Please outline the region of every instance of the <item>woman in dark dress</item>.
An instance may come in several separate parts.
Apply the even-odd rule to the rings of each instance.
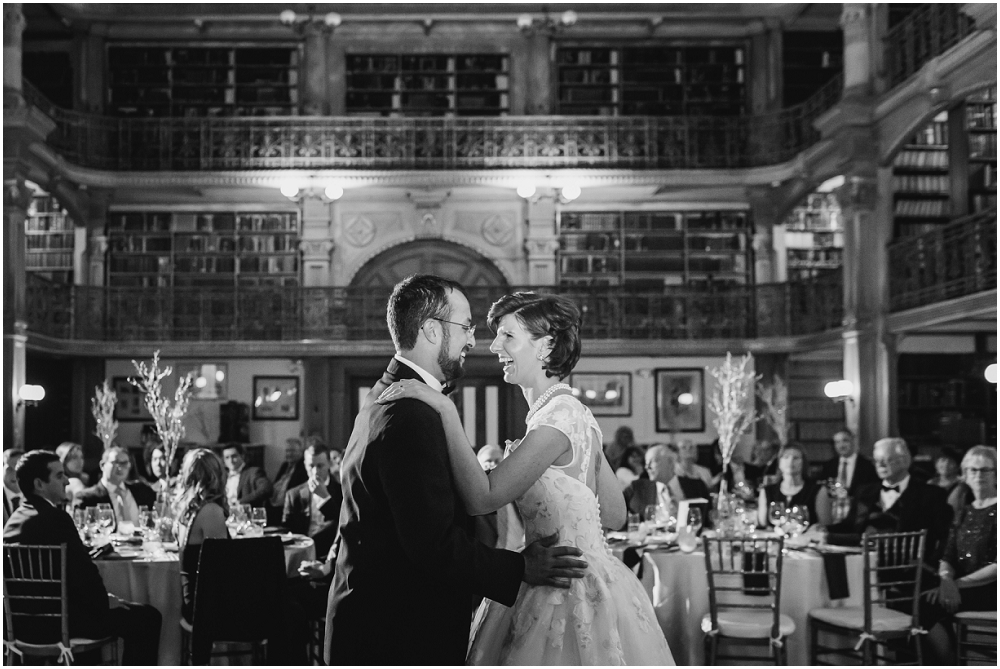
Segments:
[[[807,462],[803,450],[798,445],[788,445],[783,448],[777,459],[781,480],[777,483],[763,487],[768,506],[771,502],[783,502],[788,509],[794,506],[804,507],[809,513],[808,523],[816,523],[815,501],[818,488],[814,483],[804,477],[804,473],[807,469]]]
[[[932,654],[929,664],[955,665],[954,642],[951,638],[951,626],[940,624],[949,616],[959,611],[995,611],[997,606],[997,456],[995,447],[975,446],[968,451],[961,462],[965,482],[973,492],[974,501],[963,508],[953,524],[939,568],[940,585],[926,593],[927,600],[921,608],[921,626],[928,631],[928,646]]]

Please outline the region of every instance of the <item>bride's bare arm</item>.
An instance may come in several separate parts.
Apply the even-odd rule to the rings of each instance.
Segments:
[[[422,383],[414,382],[402,384],[395,383],[377,400],[382,403],[408,397],[421,400],[433,407],[442,417],[452,469],[458,491],[467,511],[472,515],[488,514],[515,500],[528,490],[549,466],[570,449],[569,439],[556,429],[542,426],[528,433],[514,452],[506,458],[487,476],[475,455],[460,420],[456,406],[449,399]]]
[[[625,525],[626,521],[627,510],[621,486],[602,450],[599,447],[597,457],[601,459],[601,463],[598,475],[597,490],[600,507],[601,522],[604,527],[614,530],[618,530]]]

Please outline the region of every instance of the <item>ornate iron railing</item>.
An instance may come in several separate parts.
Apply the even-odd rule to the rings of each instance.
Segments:
[[[974,20],[961,12],[962,4],[944,4],[934,3],[925,5],[914,11],[886,34],[884,39],[886,68],[890,89],[901,83],[919,70],[925,63],[956,45],[974,30]]]
[[[114,288],[61,285],[28,275],[28,324],[31,332],[69,340],[114,341],[357,341],[386,339],[385,310],[389,289],[256,287],[252,288]],[[840,326],[842,316],[839,272],[813,281],[707,291],[672,289],[656,292],[630,292],[617,288],[574,290],[545,287],[538,290],[560,292],[579,304],[583,312],[583,336],[592,339],[658,339],[671,340],[776,337],[820,332]],[[489,306],[509,288],[478,286],[466,290],[482,332]]]
[[[888,247],[890,269],[890,311],[898,311],[997,288],[997,212],[993,209],[956,220],[932,232],[895,242]]]
[[[355,168],[359,169],[472,169],[586,167],[646,169],[731,168],[771,165],[788,160],[820,139],[812,121],[839,100],[843,79],[838,75],[803,104],[770,114],[742,117],[601,117],[533,116],[434,118],[273,117],[154,118],[118,118],[85,114],[56,107],[25,82],[25,98],[52,117],[57,125],[47,142],[70,163],[98,169],[138,171]]]

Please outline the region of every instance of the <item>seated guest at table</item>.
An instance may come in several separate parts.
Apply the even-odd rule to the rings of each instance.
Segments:
[[[178,478],[169,474],[172,467],[168,467],[165,447],[160,442],[147,445],[144,452],[145,476],[147,483],[156,494],[172,490]]]
[[[997,453],[995,447],[975,446],[969,450],[963,458],[961,466],[965,479],[973,494],[973,501],[961,509],[952,526],[938,570],[941,585],[924,593],[928,601],[921,607],[921,626],[929,632],[927,639],[932,655],[930,664],[955,665],[957,660],[954,654],[955,643],[951,637],[951,626],[940,624],[947,616],[959,611],[995,611],[997,600]]]
[[[764,440],[755,443],[751,452],[751,461],[743,466],[747,484],[755,491],[763,487],[778,482],[778,460],[779,446],[776,442],[769,440]]]
[[[700,479],[705,485],[705,489],[706,497],[713,484],[713,479],[711,471],[707,468],[698,464],[697,463],[699,453],[697,445],[691,439],[680,439],[677,444],[677,450],[679,459],[676,472],[677,476],[683,478]]]
[[[190,622],[193,609],[198,564],[202,544],[206,538],[230,538],[225,521],[229,514],[225,490],[226,473],[222,461],[213,451],[203,448],[196,448],[187,452],[184,456],[178,482],[179,493],[175,510],[179,522],[178,543],[181,555],[182,605],[182,616]]]
[[[623,491],[628,512],[642,515],[648,505],[657,505],[669,510],[685,497],[675,475],[677,456],[665,444],[655,444],[648,449],[645,455],[646,469],[649,479],[636,479]]]
[[[100,638],[114,633],[124,641],[123,665],[155,665],[157,661],[162,616],[154,607],[126,602],[108,594],[99,572],[82,542],[71,517],[60,509],[66,498],[66,476],[58,456],[51,451],[35,450],[23,456],[17,466],[16,473],[20,489],[25,492],[23,503],[13,512],[4,529],[4,544],[57,545],[66,544],[66,577],[69,635],[75,637]],[[20,640],[42,643],[53,642],[51,638],[38,637],[45,632],[26,625],[18,627]]]
[[[155,494],[151,488],[141,481],[133,482],[126,481],[131,467],[131,461],[126,449],[120,446],[113,446],[104,452],[101,461],[102,478],[98,483],[83,490],[77,495],[76,504],[85,508],[104,503],[110,503],[114,511],[116,532],[119,523],[125,521],[138,524],[139,507],[155,505]]]
[[[950,493],[961,481],[960,456],[952,447],[944,446],[940,450],[935,462],[935,476],[926,482],[930,485],[934,485],[944,489],[946,493]]]
[[[869,459],[858,452],[858,446],[852,432],[843,428],[833,435],[833,445],[837,455],[833,458],[823,463],[820,478],[824,480],[833,480],[837,481],[846,488],[851,496],[855,496],[860,488],[866,485],[878,482],[879,478],[874,465]]]
[[[617,478],[623,490],[629,486],[634,481],[642,477],[645,468],[644,455],[641,449],[635,445],[627,448],[622,457],[622,465],[615,472]]]
[[[332,451],[321,443],[314,443],[305,449],[304,462],[308,477],[306,482],[288,491],[285,500],[282,524],[292,532],[309,536],[315,541],[317,555],[324,555],[329,551],[337,532],[343,495],[339,478],[340,465],[342,457],[339,451]]]
[[[3,451],[3,523],[6,525],[7,520],[20,503],[21,499],[21,494],[18,485],[15,470],[18,461],[24,454],[23,450],[16,448],[12,448]]]
[[[815,504],[818,488],[814,483],[804,477],[804,473],[807,469],[807,460],[801,447],[796,445],[787,445],[780,453],[778,459],[778,466],[781,477],[780,482],[764,487],[764,492],[767,503],[778,502],[783,502],[787,508],[798,506],[807,509],[809,515],[808,522],[816,522],[816,513]]]
[[[484,471],[488,472],[495,468],[502,460],[504,454],[502,449],[496,445],[487,444],[481,447],[477,454],[477,458]]]
[[[851,504],[851,510],[845,520],[828,528],[827,540],[831,543],[845,545],[858,545],[865,530],[887,532],[908,532],[927,529],[926,562],[936,565],[942,554],[953,514],[942,489],[922,482],[910,475],[911,455],[905,441],[899,438],[884,438],[874,444],[873,458],[880,481],[860,487]]]
[[[627,426],[621,426],[616,429],[613,441],[604,447],[605,454],[609,464],[615,471],[622,466],[624,454],[629,447],[636,446],[633,430]]]
[[[293,437],[286,440],[285,458],[278,471],[267,507],[268,524],[275,526],[281,523],[285,500],[285,496],[288,491],[306,482],[308,477],[303,460],[303,444],[301,438]]]
[[[84,462],[82,445],[67,441],[60,444],[55,451],[63,465],[67,480],[67,499],[72,500],[87,487],[90,479],[88,475],[83,472]]]
[[[254,507],[262,507],[270,497],[272,486],[261,468],[253,466],[247,466],[245,462],[245,450],[242,444],[232,443],[226,446],[223,451],[223,458],[229,473],[226,482],[226,494],[230,507],[240,504],[248,504]]]

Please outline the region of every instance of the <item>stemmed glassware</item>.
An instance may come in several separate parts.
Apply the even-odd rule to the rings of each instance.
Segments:
[[[105,503],[97,504],[96,511],[96,518],[100,535],[106,540],[109,538],[113,530],[115,520],[114,513],[110,504]]]
[[[83,508],[77,508],[73,510],[73,516],[74,524],[80,536],[82,541],[86,542],[88,533],[88,510]]]
[[[250,519],[252,524],[255,529],[255,534],[259,535],[263,535],[264,529],[267,523],[266,508],[261,507],[251,509],[251,517]]]
[[[775,501],[769,504],[768,509],[768,521],[776,530],[781,528],[785,521],[786,515],[785,502]]]

